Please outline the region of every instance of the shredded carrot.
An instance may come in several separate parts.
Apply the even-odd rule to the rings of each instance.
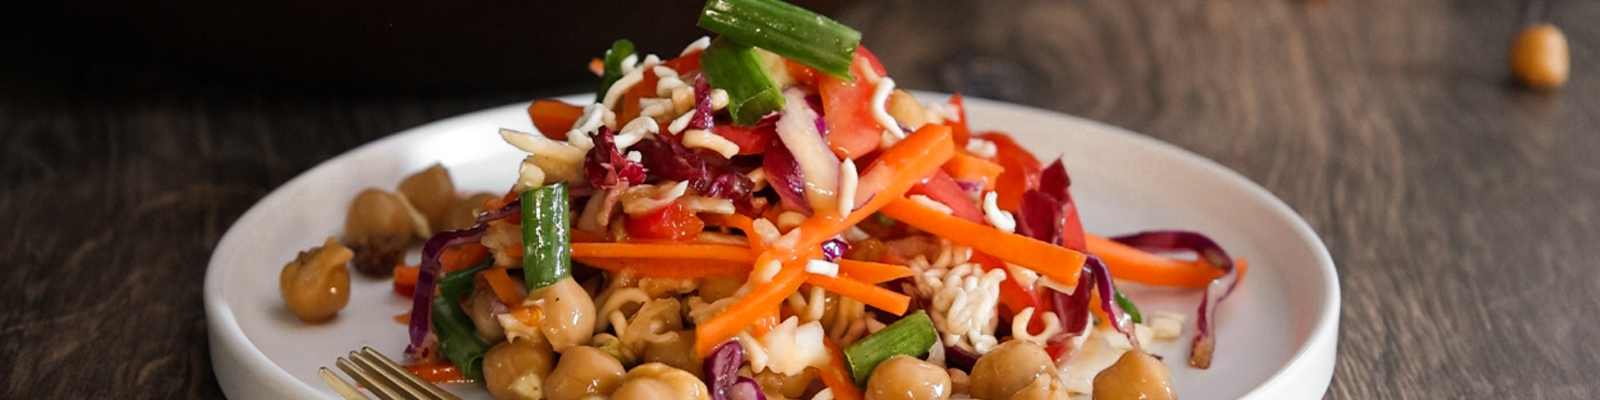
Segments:
[[[578,262],[607,271],[619,271],[631,269],[643,277],[681,279],[689,279],[722,276],[738,276],[748,274],[751,269],[749,262],[697,259],[620,258],[582,258],[574,257]]]
[[[415,288],[420,271],[420,267],[400,265],[394,268],[393,273],[393,288],[396,293],[406,297],[412,296]]]
[[[700,325],[696,329],[696,352],[702,356],[708,355],[716,346],[743,331],[757,320],[780,304],[802,284],[806,275],[803,262],[792,262],[783,265],[778,273],[768,282],[758,285],[746,297],[732,305],[722,313]]]
[[[1086,236],[1089,252],[1101,258],[1106,264],[1112,275],[1119,279],[1125,279],[1151,285],[1196,288],[1206,288],[1213,279],[1221,276],[1223,272],[1202,260],[1180,260],[1151,253],[1098,236],[1090,234]]]
[[[460,383],[471,382],[460,371],[456,365],[449,363],[436,363],[432,364],[421,364],[404,366],[405,368],[424,380],[435,384],[448,383]]]
[[[949,174],[954,179],[981,183],[985,191],[994,190],[1000,175],[1004,172],[1004,168],[998,163],[975,156],[965,151],[958,151],[942,166],[942,170]]]
[[[945,214],[910,200],[901,198],[894,201],[882,209],[883,213],[894,219],[951,241],[994,256],[1040,273],[1066,285],[1075,285],[1085,258],[1084,254],[1055,245],[1012,233],[1008,233],[987,225],[978,224]]]
[[[506,313],[520,323],[527,326],[537,327],[542,324],[543,316],[542,306],[530,306],[526,307],[518,305],[513,307]]]
[[[840,346],[825,336],[823,340],[830,354],[830,359],[827,366],[818,370],[817,376],[822,380],[826,387],[831,389],[835,399],[840,400],[863,400],[864,396],[860,388],[856,386],[847,366],[845,357]]]
[[[808,274],[806,283],[818,286],[845,297],[853,299],[882,310],[898,315],[904,314],[909,307],[910,301],[909,296],[874,285],[846,278],[829,277],[824,275]]]
[[[779,308],[774,307],[756,321],[752,326],[752,334],[758,337],[762,336],[774,329],[781,323],[781,318]]]
[[[762,247],[760,237],[754,233],[753,224],[753,219],[747,216],[741,214],[721,215],[707,214],[700,217],[707,225],[738,229],[745,234],[750,244],[751,249],[758,250]]]
[[[519,198],[520,194],[513,190],[506,193],[506,194],[499,198],[490,197],[485,199],[481,207],[481,211],[499,210]]]
[[[836,261],[840,268],[839,271],[841,275],[867,283],[874,284],[883,283],[897,279],[911,276],[914,272],[906,266],[874,262],[845,259],[840,259]]]
[[[588,69],[597,76],[603,76],[604,72],[604,61],[599,58],[591,58],[591,59],[588,65]]]
[[[523,294],[517,290],[517,286],[512,280],[504,267],[495,267],[480,272],[479,275],[483,277],[493,291],[502,303],[512,306],[518,305],[523,302]]]
[[[729,261],[749,263],[752,258],[750,249],[742,246],[714,244],[680,244],[604,242],[600,243],[571,243],[572,257],[577,258],[628,258],[651,259],[692,259]]]
[[[457,248],[447,249],[443,251],[440,257],[441,266],[444,272],[451,272],[467,268],[487,260],[489,251],[486,247],[479,243],[474,242],[464,244]]]
[[[395,315],[393,318],[395,323],[402,325],[408,325],[410,319],[411,313],[408,311],[403,313]]]

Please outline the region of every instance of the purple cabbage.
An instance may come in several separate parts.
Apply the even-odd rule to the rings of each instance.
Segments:
[[[703,74],[696,76],[694,85],[695,101],[695,105],[694,114],[691,118],[688,125],[688,129],[697,129],[708,130],[712,128],[713,124],[713,114],[709,93],[710,95],[711,89]]]
[[[825,261],[833,262],[843,257],[850,249],[849,243],[839,237],[835,237],[822,243],[820,246],[823,251]]]
[[[1189,364],[1193,368],[1205,369],[1210,366],[1215,346],[1215,333],[1213,327],[1216,317],[1217,309],[1222,301],[1231,294],[1239,282],[1239,275],[1231,257],[1214,241],[1205,235],[1192,231],[1150,231],[1111,238],[1111,240],[1148,251],[1192,251],[1205,261],[1225,273],[1210,282],[1199,306],[1197,322],[1197,334],[1192,342]]]
[[[723,398],[719,399],[714,397],[714,400],[767,400],[758,382],[749,377],[739,376],[734,384],[725,391]]]
[[[614,140],[614,136],[609,128],[602,126],[591,136],[595,145],[586,153],[583,167],[588,180],[594,187],[602,189],[623,188],[642,183],[645,178],[645,168],[639,163],[628,160],[621,154]]]
[[[728,340],[717,346],[705,360],[704,369],[704,379],[713,400],[766,400],[758,383],[747,377],[742,377],[737,375],[739,367],[743,362],[744,350],[741,344],[735,340]]]
[[[1099,294],[1100,302],[1099,307],[1111,320],[1112,326],[1126,337],[1135,350],[1142,347],[1135,335],[1133,323],[1114,298],[1116,290],[1107,266],[1098,257],[1090,256],[1086,260],[1073,293],[1069,294],[1049,289],[1045,290],[1063,327],[1063,333],[1050,339],[1050,344],[1059,344],[1077,336],[1088,327],[1091,303],[1091,291]]]
[[[745,175],[730,168],[726,165],[709,163],[706,159],[666,135],[658,135],[653,139],[642,140],[633,147],[641,153],[644,166],[654,174],[665,179],[689,182],[689,186],[703,195],[728,199],[737,201],[747,198],[754,189],[754,183]]]
[[[763,167],[766,173],[769,186],[778,194],[786,208],[808,215],[813,213],[805,193],[805,180],[801,174],[798,162],[781,139],[774,135],[766,148],[763,159]]]
[[[415,359],[426,359],[432,352],[432,341],[428,340],[431,332],[431,301],[442,267],[439,258],[444,249],[478,240],[487,232],[488,222],[519,214],[520,210],[520,200],[516,200],[499,209],[485,213],[479,216],[475,225],[469,228],[440,232],[424,243],[422,250],[422,260],[413,296],[413,303],[408,325],[408,330],[410,342],[404,352],[409,357]]]
[[[1061,245],[1061,227],[1064,216],[1062,212],[1061,203],[1050,196],[1037,189],[1033,189],[1024,192],[1017,214],[1016,233],[1048,243]]]
[[[944,346],[944,352],[945,362],[948,367],[959,369],[970,374],[980,356],[959,347],[953,346]]]

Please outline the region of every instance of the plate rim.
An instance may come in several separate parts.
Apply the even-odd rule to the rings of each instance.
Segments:
[[[1339,317],[1342,299],[1336,265],[1325,244],[1300,214],[1273,193],[1235,170],[1180,146],[1128,129],[1071,114],[1020,104],[963,96],[967,105],[1069,120],[1098,128],[1102,131],[1180,158],[1182,162],[1206,165],[1210,173],[1248,190],[1253,197],[1265,198],[1270,213],[1287,221],[1297,240],[1310,244],[1323,293],[1317,315],[1305,340],[1290,356],[1284,365],[1241,397],[1247,399],[1281,398],[1290,393],[1302,392],[1304,382],[1286,378],[1302,375],[1313,376],[1319,392],[1325,394],[1331,382],[1336,361]],[[282,368],[269,368],[267,382],[238,380],[234,368],[245,365],[276,365],[244,332],[224,294],[224,283],[229,271],[223,264],[224,251],[239,246],[240,235],[233,230],[242,222],[262,218],[257,215],[266,211],[263,204],[270,198],[285,195],[284,189],[343,163],[352,155],[449,130],[450,125],[461,125],[514,109],[526,108],[527,100],[472,111],[405,129],[343,152],[319,163],[272,189],[232,223],[214,249],[207,263],[203,292],[209,349],[214,374],[226,395],[239,396],[246,389],[265,391],[273,398],[300,397],[319,392],[311,385],[294,377]],[[946,99],[950,94],[913,90],[913,94],[920,99]],[[594,94],[580,93],[555,98],[572,102]]]

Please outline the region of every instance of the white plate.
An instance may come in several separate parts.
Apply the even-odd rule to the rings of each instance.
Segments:
[[[1320,240],[1296,213],[1264,189],[1231,170],[1182,149],[1126,130],[1071,116],[1009,104],[969,99],[967,103],[973,128],[1006,130],[1043,160],[1064,156],[1087,231],[1103,234],[1118,234],[1150,229],[1187,229],[1207,233],[1235,256],[1251,260],[1250,274],[1220,310],[1217,354],[1210,370],[1187,368],[1187,338],[1191,336],[1199,291],[1132,287],[1127,289],[1144,310],[1171,310],[1191,315],[1182,339],[1152,346],[1152,352],[1166,356],[1178,394],[1188,400],[1245,398],[1260,399],[1321,398],[1327,388],[1334,367],[1340,299],[1333,262]],[[499,139],[497,128],[533,129],[521,103],[485,110],[425,125],[370,143],[318,165],[269,194],[240,218],[221,240],[208,266],[205,295],[212,360],[220,384],[229,398],[336,398],[315,373],[352,349],[368,346],[397,357],[406,343],[406,330],[392,318],[408,310],[411,300],[394,295],[387,280],[354,276],[350,304],[332,323],[306,326],[295,319],[282,304],[277,287],[278,271],[299,252],[340,231],[347,202],[364,187],[394,188],[405,175],[440,161],[449,168],[459,188],[501,193],[513,183],[521,154]],[[472,385],[452,385],[451,389],[475,398],[488,398],[486,391]],[[924,100],[943,101],[946,96],[923,94]]]

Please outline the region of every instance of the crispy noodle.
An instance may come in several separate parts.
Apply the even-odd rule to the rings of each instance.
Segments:
[[[1046,346],[1049,339],[1061,333],[1063,329],[1056,314],[1052,312],[1045,312],[1040,317],[1045,325],[1044,330],[1037,334],[1030,333],[1028,327],[1038,310],[1033,307],[1027,307],[1013,317],[1011,326],[1013,335],[1016,339],[1032,342],[1041,346]]]
[[[967,262],[971,249],[951,245],[942,238],[939,242],[940,248],[937,259],[930,263],[923,255],[912,259],[909,264],[914,271],[913,280],[919,296],[929,301],[929,316],[942,334],[941,338],[945,343],[982,355],[999,343],[994,333],[998,320],[997,310],[1000,284],[1006,276],[1004,271],[997,269],[985,272],[978,264]]]

